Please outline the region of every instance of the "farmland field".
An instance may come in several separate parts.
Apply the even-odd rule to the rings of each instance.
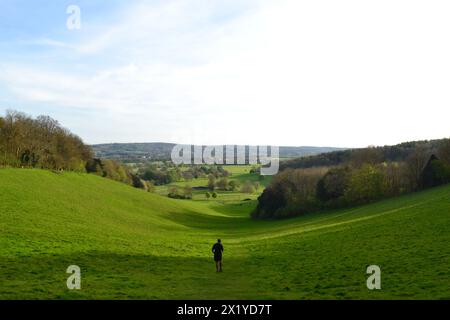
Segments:
[[[93,175],[21,169],[0,169],[0,299],[297,299],[450,299],[450,185],[354,208],[311,215],[280,221],[254,221],[248,215],[256,205],[256,200],[242,201],[231,197],[227,202],[221,193],[217,199],[174,200]],[[382,290],[371,291],[366,288],[367,265],[379,265],[382,271]],[[210,250],[217,237],[224,243],[224,273],[216,273]],[[69,291],[66,286],[68,265],[80,265],[82,275],[81,290]],[[238,171],[235,176],[247,173]]]
[[[240,186],[247,182],[258,183],[260,187],[253,193],[243,193],[239,190],[233,191],[228,191],[214,190],[218,195],[218,201],[222,202],[236,201],[240,201],[248,199],[255,200],[272,179],[272,176],[262,176],[258,174],[254,174],[250,173],[252,166],[248,165],[228,165],[223,168],[231,174],[226,178],[230,181],[235,180]],[[158,194],[165,196],[169,193],[170,187],[175,186],[181,188],[185,186],[189,186],[193,188],[193,200],[204,200],[206,190],[196,190],[195,188],[201,187],[205,188],[208,184],[208,177],[192,179],[191,181],[183,181],[175,182],[161,186],[157,186],[155,192]]]

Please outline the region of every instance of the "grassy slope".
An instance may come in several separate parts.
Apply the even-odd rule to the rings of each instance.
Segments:
[[[91,175],[70,173],[58,174],[45,171],[2,169],[0,175],[0,298],[62,298],[67,299],[90,298],[137,299],[197,298],[202,299],[251,298],[300,299],[323,298],[390,298],[450,298],[450,186],[443,187],[350,210],[343,210],[284,221],[252,221],[247,217],[255,202],[223,203],[212,201],[188,201],[172,200]],[[216,275],[209,249],[217,237],[223,238],[225,248],[224,273]],[[382,291],[367,291],[365,270],[368,264],[379,264],[382,269]],[[67,266],[77,264],[82,268],[82,291],[68,291],[65,285]]]

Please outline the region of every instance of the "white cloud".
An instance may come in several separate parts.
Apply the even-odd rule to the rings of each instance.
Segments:
[[[422,1],[286,1],[256,1],[233,19],[219,21],[217,14],[240,3],[232,2],[174,1],[153,6],[139,4],[127,10],[119,23],[111,25],[82,26],[85,33],[74,43],[46,41],[51,45],[67,50],[81,62],[93,67],[87,72],[75,72],[69,66],[63,70],[49,66],[6,64],[0,78],[17,96],[28,101],[47,102],[58,106],[105,110],[110,115],[111,125],[105,128],[111,141],[170,141],[202,143],[226,143],[359,146],[390,143],[423,138],[437,138],[449,135],[447,123],[449,102],[450,44],[446,40],[450,32],[450,5],[443,1],[428,2]],[[93,142],[100,142],[98,137],[90,135],[86,126],[83,135]],[[107,67],[93,62],[103,59],[114,62]]]

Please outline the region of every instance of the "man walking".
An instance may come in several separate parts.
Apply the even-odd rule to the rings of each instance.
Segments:
[[[217,243],[214,244],[212,248],[212,252],[214,253],[214,258],[216,265],[216,272],[222,272],[222,254],[224,250],[223,246],[220,239],[219,240],[218,238]]]

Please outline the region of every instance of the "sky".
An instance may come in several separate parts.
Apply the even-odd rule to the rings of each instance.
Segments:
[[[166,0],[162,1],[100,0],[0,0],[0,114],[11,108],[35,116],[42,114],[50,115],[89,143],[134,142],[168,142],[188,144],[217,144],[364,147],[370,145],[389,145],[406,141],[449,137],[450,77],[450,1],[384,0],[374,1],[352,0],[311,0]],[[80,8],[80,29],[68,29],[67,20],[74,17],[66,10],[71,4]]]

